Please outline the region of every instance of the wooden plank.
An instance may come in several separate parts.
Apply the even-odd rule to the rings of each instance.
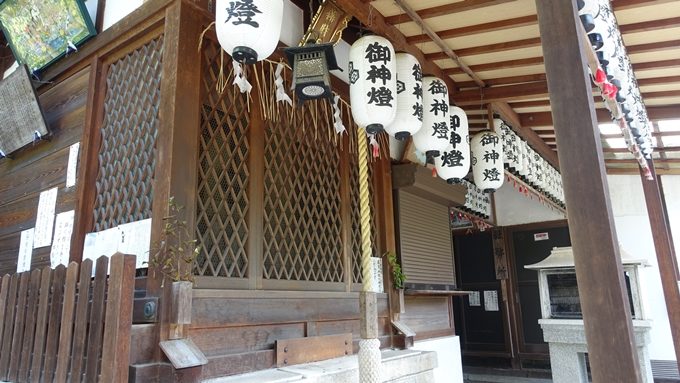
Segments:
[[[540,47],[540,37],[531,38],[498,43],[480,46],[475,46],[467,48],[457,49],[456,52],[459,57],[463,57],[477,55],[502,52],[509,50],[520,49],[534,47]],[[448,58],[444,52],[433,52],[425,55],[426,60],[443,60]],[[486,85],[491,85],[487,79],[485,79]]]
[[[423,9],[416,12],[422,19],[432,18],[440,16],[451,15],[462,12],[481,9],[492,6],[503,4],[513,0],[467,0]],[[385,17],[385,21],[391,25],[395,25],[408,22],[410,21],[408,14],[400,14],[389,17]]]
[[[64,291],[64,285],[66,274],[66,267],[60,264],[54,271],[54,276],[52,282],[52,292],[49,316],[48,330],[46,339],[45,356],[43,380],[47,382],[53,381],[56,366],[57,352],[58,348],[61,314],[63,305]]]
[[[535,25],[537,19],[536,15],[530,15],[509,19],[501,20],[480,24],[450,29],[436,32],[443,39],[466,36],[482,33],[504,30],[521,27],[529,25]],[[429,38],[425,33],[413,36],[407,37],[406,41],[410,44],[414,44],[428,42]]]
[[[17,380],[21,382],[27,382],[30,370],[30,365],[32,350],[35,341],[34,337],[36,328],[36,323],[38,307],[38,302],[40,290],[41,274],[41,269],[36,269],[31,272],[31,277],[29,291],[29,297],[27,303],[26,323],[24,331],[23,342],[21,350],[19,372]]]
[[[642,182],[655,249],[666,305],[676,357],[680,354],[680,287],[677,280],[677,264],[674,258],[671,235],[667,219],[667,213],[661,195],[659,184],[659,179],[656,175],[653,159],[647,161],[652,174],[652,180],[647,179],[643,172],[641,176]]]
[[[103,325],[108,264],[110,260],[105,255],[96,260],[95,274],[90,315],[90,326],[88,334],[87,360],[86,361],[84,382],[96,382],[99,375],[99,362],[102,346]]]
[[[246,245],[249,259],[248,273],[249,289],[261,289],[264,246],[264,229],[265,151],[265,130],[268,124],[262,119],[260,100],[260,92],[253,92],[255,95],[251,105],[250,122],[248,129],[249,156],[248,161],[249,176],[248,181],[248,206],[247,225],[249,232]]]
[[[352,354],[352,333],[346,333],[344,334],[291,339],[279,340],[276,343],[276,365],[280,367],[329,359]]]
[[[80,270],[80,279],[78,285],[78,295],[75,318],[75,326],[73,338],[73,345],[72,360],[70,372],[70,379],[74,382],[81,382],[82,379],[83,365],[85,354],[85,345],[87,334],[87,328],[88,320],[87,316],[89,299],[90,285],[93,263],[91,259],[85,259],[81,265]]]
[[[12,342],[12,353],[11,353],[9,369],[8,380],[12,381],[16,381],[18,375],[21,352],[16,350],[21,350],[24,332],[26,313],[26,304],[28,297],[28,290],[30,282],[30,272],[25,272],[20,274],[20,278],[19,287],[16,310],[14,318],[14,326]]]
[[[48,266],[41,270],[41,279],[37,314],[36,321],[35,339],[33,347],[33,354],[31,364],[30,382],[34,383],[39,383],[41,375],[45,341],[45,337],[48,317],[49,301],[52,272],[51,268]]]
[[[54,381],[58,383],[66,383],[68,376],[69,364],[71,357],[72,338],[75,312],[76,291],[79,267],[77,263],[71,262],[68,266],[67,270],[64,295],[64,300],[61,321],[60,338],[58,352],[57,363]]]
[[[136,257],[132,255],[125,255],[118,253],[111,257],[111,268],[109,284],[107,295],[105,326],[104,332],[101,375],[99,381],[105,383],[124,382],[128,381],[128,372],[130,345],[130,338],[132,319],[132,307],[134,288],[134,281]]]
[[[0,315],[0,333],[0,353],[2,350],[4,332],[4,328],[6,321],[6,312],[8,304],[9,289],[11,277],[10,275],[6,275],[1,278],[0,283]]]
[[[631,317],[609,197],[598,125],[592,95],[592,87],[586,63],[586,48],[583,44],[584,32],[577,14],[575,2],[544,0],[536,0],[553,117],[558,145],[563,148],[559,153],[567,206],[569,224],[579,289],[591,293],[580,296],[588,345],[588,352],[593,381],[602,382],[642,382],[633,333]]]
[[[2,338],[2,344],[0,348],[0,379],[7,380],[8,378],[9,367],[11,352],[14,321],[13,320],[15,313],[18,286],[19,284],[19,274],[13,274],[10,279],[6,307],[6,311],[2,314],[5,318],[5,326]]]

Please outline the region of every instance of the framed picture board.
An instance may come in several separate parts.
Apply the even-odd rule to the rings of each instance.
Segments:
[[[31,143],[37,138],[43,137],[49,133],[42,112],[26,66],[21,66],[5,79],[0,82],[0,150],[4,156],[9,156],[17,150]]]
[[[72,50],[96,33],[88,12],[83,0],[0,0],[0,23],[3,32],[18,62],[28,66],[29,72],[35,73],[40,71]]]

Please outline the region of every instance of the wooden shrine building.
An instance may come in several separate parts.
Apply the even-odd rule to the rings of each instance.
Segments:
[[[75,1],[90,11],[93,36],[39,70],[12,70],[19,40],[4,35],[0,40],[0,79],[19,73],[31,79],[48,134],[35,136],[33,121],[25,123],[30,141],[0,159],[0,381],[49,381],[212,382],[293,380],[360,381],[355,357],[368,330],[375,334],[382,351],[382,381],[463,382],[499,369],[516,378],[550,377],[550,355],[541,331],[538,274],[523,267],[545,259],[554,247],[572,246],[588,345],[589,372],[594,382],[642,382],[618,244],[645,243],[634,250],[651,260],[649,306],[654,317],[651,363],[655,379],[679,377],[675,354],[680,348],[680,290],[673,238],[679,227],[680,131],[680,2],[663,0],[615,0],[611,3],[653,131],[654,152],[647,160],[632,152],[611,115],[590,73],[598,62],[580,21],[576,1],[532,0],[326,0],[346,13],[348,24],[334,50],[342,71],[332,71],[331,83],[338,100],[298,101],[290,90],[293,75],[282,48],[298,45],[320,6],[320,1],[286,0],[279,48],[269,58],[242,69],[253,90],[243,93],[232,83],[239,77],[214,28],[216,0]],[[564,200],[506,168],[503,188],[471,203],[473,181],[452,185],[435,176],[411,141],[397,141],[380,132],[368,154],[352,115],[347,67],[349,48],[364,31],[387,38],[397,50],[415,55],[425,73],[442,79],[448,87],[450,103],[466,111],[471,136],[501,121],[560,177]],[[374,302],[363,299],[362,246],[368,237],[374,259],[372,281],[382,287]],[[362,183],[360,161],[368,160],[368,235],[362,236]],[[295,106],[277,100],[279,77]],[[644,210],[638,222],[628,221],[634,204]],[[626,236],[638,230],[650,233],[640,243]],[[347,130],[338,135],[338,120]],[[9,114],[9,101],[0,110]]]

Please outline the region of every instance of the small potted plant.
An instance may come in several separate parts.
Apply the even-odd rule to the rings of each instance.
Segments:
[[[162,275],[161,287],[165,286],[166,279],[172,281],[172,292],[171,305],[172,309],[171,324],[171,339],[183,338],[183,326],[191,323],[192,290],[194,279],[193,270],[196,259],[200,252],[200,248],[188,229],[187,222],[181,219],[183,207],[178,205],[172,196],[168,202],[168,215],[163,218],[163,228],[161,240],[152,247],[152,255],[148,263],[152,275],[159,271]]]

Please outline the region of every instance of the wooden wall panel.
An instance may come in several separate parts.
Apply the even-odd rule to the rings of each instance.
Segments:
[[[15,272],[21,231],[33,227],[35,223],[40,192],[56,187],[60,188],[58,192],[56,214],[74,209],[76,197],[75,187],[65,188],[67,165],[70,145],[80,140],[84,123],[89,74],[89,69],[85,69],[44,91],[39,97],[50,130],[52,134],[48,141],[42,141],[21,150],[14,155],[12,159],[0,159],[0,275]],[[33,250],[32,268],[42,267],[49,264],[50,247]]]
[[[450,314],[449,306],[451,297],[417,297],[407,296],[405,299],[405,313],[401,314],[400,319],[410,327],[418,335],[419,332],[428,332],[440,330],[447,330],[452,328],[451,324],[453,319]]]

